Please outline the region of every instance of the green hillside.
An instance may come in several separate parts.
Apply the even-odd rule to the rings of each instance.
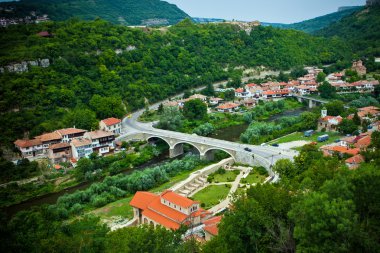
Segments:
[[[354,49],[358,54],[363,55],[373,55],[377,56],[380,55],[380,7],[377,6],[354,12],[353,14],[344,18],[340,21],[331,25],[328,27],[316,32],[316,35],[322,36],[329,37],[337,36],[351,43]]]
[[[52,65],[47,68],[34,67],[24,74],[10,73],[0,74],[1,89],[0,104],[0,121],[1,143],[8,143],[28,132],[32,136],[61,127],[74,125],[89,129],[94,119],[115,116],[121,117],[127,111],[119,106],[122,102],[128,111],[143,108],[147,98],[151,104],[181,91],[220,80],[225,80],[233,74],[232,69],[236,66],[254,67],[263,65],[273,69],[288,69],[296,66],[332,63],[350,56],[350,52],[340,40],[317,38],[302,32],[293,30],[283,30],[270,27],[260,27],[248,34],[236,26],[227,24],[216,24],[196,25],[187,19],[169,28],[144,30],[111,24],[102,20],[88,21],[71,20],[63,22],[51,22],[35,25],[13,26],[0,29],[0,66],[22,61],[48,58]],[[55,36],[51,38],[43,38],[36,35],[39,31],[49,31]]]
[[[364,8],[359,6],[348,9],[336,12],[322,16],[312,19],[296,23],[290,24],[268,23],[265,24],[280,28],[287,29],[293,29],[311,33],[329,26],[330,25],[338,21],[347,16],[360,9]]]
[[[92,20],[98,17],[114,23],[121,23],[131,25],[139,25],[148,23],[167,24],[174,24],[189,16],[181,10],[175,5],[159,0],[21,0],[20,2],[4,3],[0,3],[0,6],[11,6],[15,7],[15,13],[20,16],[30,15],[30,11],[36,11],[40,14],[48,14],[51,19],[60,21],[68,19],[72,17],[78,17],[87,20]],[[10,16],[15,15],[12,13],[0,12],[1,16]]]

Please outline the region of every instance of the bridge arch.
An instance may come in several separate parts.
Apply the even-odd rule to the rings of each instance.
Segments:
[[[198,144],[191,143],[193,142],[183,141],[181,140],[172,145],[171,149],[173,148],[174,150],[179,149],[181,149],[183,154],[183,144],[185,144],[189,145],[193,147],[198,151],[199,155],[203,154],[202,153],[200,149],[197,145]]]
[[[153,140],[154,139],[158,139],[164,141],[169,147],[170,149],[171,147],[171,146],[169,142],[165,138],[158,136],[149,136],[146,140],[147,142],[148,140],[148,142]]]
[[[216,151],[222,151],[229,155],[236,161],[236,158],[234,153],[226,149],[222,148],[215,147],[211,147],[211,148],[206,149],[203,154],[200,155],[202,156],[209,160],[213,160],[214,159],[214,155],[213,152]]]

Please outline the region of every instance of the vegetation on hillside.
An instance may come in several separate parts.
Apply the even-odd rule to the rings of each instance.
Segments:
[[[328,37],[333,37],[337,36],[349,42],[352,46],[358,56],[376,56],[380,55],[380,7],[376,6],[368,8],[359,10],[337,22],[315,33],[316,35]]]
[[[276,27],[286,29],[293,29],[303,31],[308,33],[312,33],[316,31],[320,30],[338,21],[347,16],[360,9],[363,9],[363,7],[358,6],[352,8],[332,13],[311,19],[300,22],[289,24],[285,24],[269,23],[267,24]]]
[[[285,69],[304,64],[313,64],[330,63],[350,56],[350,52],[342,41],[335,39],[331,40],[313,37],[304,33],[291,30],[282,30],[269,27],[260,27],[248,34],[239,30],[236,26],[224,24],[195,25],[188,19],[163,31],[156,29],[146,31],[116,25],[100,20],[89,22],[74,20],[63,22],[53,22],[36,25],[11,26],[0,30],[0,65],[4,66],[10,63],[46,58],[50,59],[51,66],[47,68],[33,67],[26,73],[5,73],[0,75],[1,90],[0,109],[2,116],[0,120],[1,142],[9,144],[17,138],[30,137],[62,127],[82,126],[87,127],[96,125],[95,117],[99,119],[112,116],[121,117],[128,111],[143,107],[148,103],[156,102],[181,91],[201,85],[228,78],[234,66],[254,66],[263,65],[271,68]],[[55,36],[51,38],[43,38],[36,35],[39,31],[49,31]],[[116,53],[116,49],[122,49],[122,53]]]
[[[15,12],[0,12],[1,16],[16,16],[21,17],[30,16],[30,11],[36,11],[37,15],[48,14],[52,20],[61,21],[66,20],[73,17],[77,17],[86,20],[92,20],[98,17],[111,22],[119,24],[134,25],[143,25],[155,19],[160,25],[175,24],[189,16],[181,10],[175,5],[164,1],[156,0],[91,0],[93,1],[85,0],[22,0],[18,2],[0,3],[0,7],[10,6],[15,7]]]

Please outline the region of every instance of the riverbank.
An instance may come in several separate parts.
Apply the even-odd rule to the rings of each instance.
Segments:
[[[73,182],[74,185],[68,186],[63,189],[61,188],[56,191],[51,190],[50,192],[42,192],[38,195],[30,196],[32,195],[24,195],[24,199],[20,199],[17,203],[13,203],[7,206],[4,206],[0,209],[5,212],[8,216],[12,216],[16,213],[23,210],[27,210],[34,206],[39,206],[45,204],[55,204],[58,198],[66,194],[70,194],[75,192],[79,190],[84,190],[91,186],[94,183],[99,182],[103,180],[105,176],[104,176],[99,179],[94,181],[80,182]],[[168,153],[166,152],[158,156],[140,165],[133,168],[126,168],[119,173],[128,174],[138,170],[143,170],[148,167],[160,165],[160,164],[172,161],[174,159],[168,158]]]

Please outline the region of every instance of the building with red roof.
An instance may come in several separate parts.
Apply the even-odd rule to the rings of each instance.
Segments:
[[[326,145],[328,146],[323,146],[320,148],[321,150],[326,152],[330,155],[332,155],[335,153],[337,153],[341,155],[346,154],[352,155],[354,156],[358,154],[359,154],[360,150],[359,148],[351,148],[340,146],[341,145],[336,146]]]
[[[149,224],[155,226],[162,226],[168,229],[176,230],[182,225],[192,226],[200,224],[205,220],[210,217],[210,213],[199,207],[199,202],[194,201],[180,195],[170,190],[167,190],[158,195],[149,192],[137,191],[130,203],[133,208],[134,218],[137,222],[137,224]]]
[[[105,131],[112,132],[115,134],[120,134],[121,132],[121,122],[123,122],[119,119],[115,118],[111,117],[113,118],[109,118],[101,120],[99,124],[99,129]]]
[[[231,113],[239,107],[239,104],[234,103],[230,102],[222,104],[215,108],[220,112],[229,112]]]
[[[340,116],[329,116],[327,115],[327,111],[324,107],[321,111],[321,116],[319,120],[318,121],[318,131],[322,131],[322,129],[325,129],[327,131],[338,131],[338,125],[342,122],[343,118]]]
[[[218,225],[220,222],[222,218],[222,216],[215,216],[203,222],[204,225],[205,239],[207,241],[211,240],[213,237],[218,235]]]
[[[43,155],[43,145],[41,140],[39,139],[31,139],[33,140],[25,139],[19,139],[14,142],[14,143],[17,149],[19,149],[23,158],[32,158],[38,156]]]
[[[365,161],[363,156],[360,154],[358,154],[345,160],[346,165],[350,168],[348,169],[354,169],[358,168],[361,163]]]

